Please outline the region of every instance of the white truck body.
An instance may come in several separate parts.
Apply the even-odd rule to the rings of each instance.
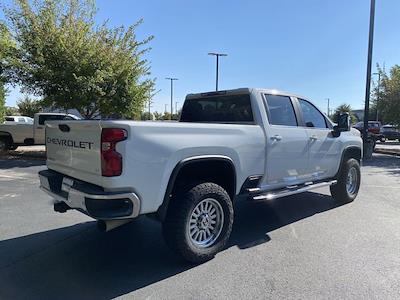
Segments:
[[[76,121],[70,124],[71,132],[67,134],[61,134],[54,121],[47,125],[47,164],[48,168],[77,179],[104,187],[105,191],[128,190],[134,191],[142,199],[153,199],[149,201],[141,201],[140,214],[155,212],[163,202],[168,183],[174,168],[182,161],[199,157],[223,157],[231,159],[237,168],[237,191],[249,175],[263,174],[265,158],[265,139],[263,131],[258,125],[204,124],[191,124],[167,122],[99,121],[92,122]],[[130,153],[124,158],[122,175],[117,177],[102,177],[101,172],[100,149],[100,136],[102,128],[116,127],[127,129],[129,138],[125,141],[116,145],[119,153]],[[91,149],[83,148],[75,148],[64,151],[55,143],[49,142],[52,137],[59,139],[65,139],[93,143]],[[134,181],[136,186],[131,186]]]
[[[73,115],[61,113],[36,113],[33,119],[33,123],[11,123],[5,122],[5,124],[0,124],[0,138],[1,142],[6,141],[9,147],[13,146],[26,145],[45,145],[45,122],[50,119],[60,119],[74,120],[79,118]]]
[[[210,122],[187,122],[181,118],[181,122],[149,122],[127,121],[55,121],[46,123],[47,170],[40,175],[42,189],[54,197],[57,203],[64,203],[68,208],[76,208],[99,220],[131,219],[143,214],[157,213],[164,220],[169,200],[174,197],[173,188],[177,174],[182,166],[186,166],[192,162],[207,161],[220,161],[227,162],[232,166],[234,182],[231,189],[226,188],[232,200],[243,195],[258,199],[269,199],[307,190],[317,186],[335,184],[344,157],[349,153],[359,161],[361,157],[362,142],[358,130],[352,129],[335,135],[334,124],[326,116],[314,107],[309,109],[303,106],[313,105],[302,97],[274,90],[258,89],[239,89],[214,93],[188,95],[182,113],[189,111],[189,104],[192,99],[204,99],[211,102],[215,95],[234,97],[238,95],[248,95],[251,103],[252,121],[225,124]],[[122,159],[122,173],[117,176],[102,176],[102,131],[111,128],[125,129],[126,137],[115,145],[115,150]],[[124,215],[99,216],[91,213],[87,206],[86,198],[107,200],[111,199],[131,199],[134,208]],[[295,126],[272,124],[276,122],[289,122],[287,118],[276,121],[271,113],[285,112],[289,106],[279,108],[280,100],[291,104],[297,120]],[[184,176],[205,176],[219,173],[221,168],[210,168],[206,170],[198,169]],[[324,123],[319,128],[306,126],[307,113],[312,119],[312,115]],[[59,186],[54,191],[52,184]]]
[[[344,133],[338,138],[330,137],[333,123],[324,129],[269,125],[261,92],[272,92],[268,90],[258,90],[252,97],[253,107],[263,109],[255,114],[255,125],[200,123],[121,121],[85,121],[61,122],[71,126],[71,131],[66,133],[61,132],[58,127],[59,122],[48,122],[47,127],[47,164],[48,168],[77,179],[100,186],[109,191],[118,190],[132,190],[142,197],[140,213],[144,214],[156,211],[163,201],[168,183],[173,170],[181,161],[202,156],[222,156],[232,160],[236,168],[236,191],[239,191],[246,178],[252,175],[264,174],[259,186],[264,189],[274,189],[297,184],[303,182],[321,180],[333,177],[339,169],[341,154],[344,148],[351,146],[362,147],[358,131],[352,130]],[[122,154],[124,168],[120,177],[105,177],[101,176],[100,139],[102,128],[125,128],[128,133],[128,139],[117,144],[117,151]],[[65,139],[87,143],[94,143],[89,147],[72,147],[66,148],[50,141],[54,138],[60,140]],[[283,139],[277,143],[271,138],[278,133]],[[310,138],[317,137],[317,141],[310,144]]]

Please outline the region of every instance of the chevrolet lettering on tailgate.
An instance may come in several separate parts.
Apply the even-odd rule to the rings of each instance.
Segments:
[[[53,144],[62,146],[67,147],[75,148],[88,149],[92,149],[92,147],[94,143],[93,142],[79,141],[72,140],[66,139],[53,138],[47,137],[47,144]]]

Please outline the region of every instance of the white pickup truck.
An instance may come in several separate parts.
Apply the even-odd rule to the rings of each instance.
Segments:
[[[360,162],[362,155],[362,142],[358,130],[350,129],[348,114],[339,116],[338,126],[334,124],[309,101],[303,97],[274,90],[245,88],[232,90],[187,95],[179,122],[95,121],[60,121],[48,122],[46,126],[47,169],[39,173],[41,188],[55,199],[54,210],[60,212],[76,209],[98,220],[99,227],[109,230],[130,221],[140,215],[150,215],[159,219],[163,225],[163,233],[167,243],[187,260],[199,263],[210,259],[224,247],[230,235],[234,218],[234,202],[241,198],[253,200],[269,200],[306,191],[323,186],[330,186],[333,199],[342,202],[349,202],[355,199],[360,185]]]
[[[5,124],[0,124],[0,153],[9,150],[15,150],[18,146],[27,145],[45,145],[45,122],[49,120],[75,120],[79,119],[77,116],[69,114],[61,113],[36,113],[34,116],[33,122],[18,122],[8,123],[7,116]]]

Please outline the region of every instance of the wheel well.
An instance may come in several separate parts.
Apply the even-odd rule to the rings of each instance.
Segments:
[[[188,185],[194,182],[212,182],[219,185],[225,189],[232,200],[235,196],[236,190],[236,175],[234,166],[232,161],[227,158],[202,158],[182,162],[177,165],[171,175],[165,195],[164,200],[158,211],[158,216],[162,221],[165,217],[168,209],[169,202],[178,191]]]
[[[340,174],[343,163],[344,162],[349,159],[352,158],[356,159],[359,163],[361,160],[361,148],[357,147],[348,147],[350,148],[346,148],[342,154],[342,155],[338,171],[335,176],[337,179]]]
[[[361,149],[357,147],[350,147],[345,150],[343,157],[342,162],[346,160],[346,159],[353,158],[359,161],[360,163],[361,159]]]
[[[13,144],[13,139],[10,133],[6,132],[0,132],[0,139],[4,139],[8,141],[10,145]]]

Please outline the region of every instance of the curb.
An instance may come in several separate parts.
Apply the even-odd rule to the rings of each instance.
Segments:
[[[379,149],[375,149],[374,152],[377,153],[391,155],[396,156],[400,156],[400,152],[393,150]]]

